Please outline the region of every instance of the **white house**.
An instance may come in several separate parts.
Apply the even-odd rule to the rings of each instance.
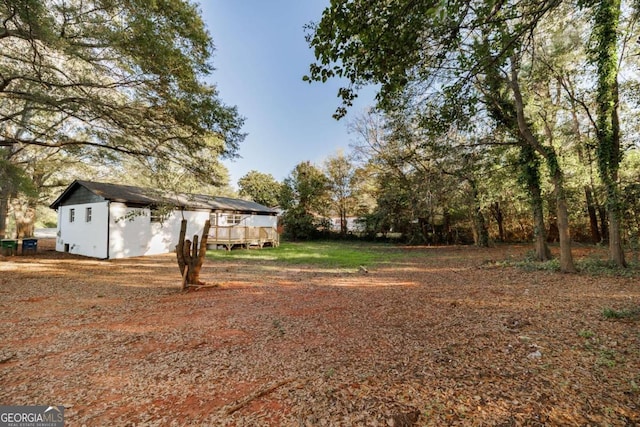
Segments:
[[[277,212],[271,208],[246,200],[191,194],[171,194],[152,189],[131,186],[75,180],[50,206],[58,212],[58,224],[56,244],[57,251],[104,259],[110,259],[159,254],[174,251],[178,241],[181,221],[184,217],[187,221],[187,239],[196,234],[201,235],[207,218],[212,222],[208,242],[213,246],[222,246],[229,249],[236,245],[278,245],[277,222]]]

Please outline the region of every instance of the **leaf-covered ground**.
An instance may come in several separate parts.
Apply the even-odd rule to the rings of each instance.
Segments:
[[[640,284],[638,278],[572,275],[510,267],[501,261],[523,259],[527,246],[502,246],[486,250],[467,247],[387,248],[395,253],[390,262],[362,269],[324,269],[308,265],[286,265],[268,260],[208,259],[201,279],[220,286],[182,293],[175,258],[170,255],[112,261],[96,260],[43,251],[34,256],[2,258],[0,265],[0,405],[64,405],[67,426],[100,425],[180,426],[184,425],[287,426],[533,425],[620,426],[640,424],[640,322],[637,317],[607,318],[602,310],[627,313],[640,308]]]

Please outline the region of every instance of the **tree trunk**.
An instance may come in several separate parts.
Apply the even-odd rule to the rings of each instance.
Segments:
[[[16,228],[16,238],[20,239],[28,237],[33,237],[34,233],[36,214],[35,209],[31,207],[29,202],[25,200],[13,199],[12,204],[13,211]]]
[[[346,209],[342,208],[340,210],[340,232],[343,237],[347,234],[348,230],[347,226]]]
[[[427,218],[420,217],[418,220],[419,227],[421,236],[426,244],[430,244],[435,243],[430,239],[429,232],[429,226],[430,228],[429,222]]]
[[[0,194],[0,238],[4,238],[8,237],[6,234],[8,213],[9,209],[9,195],[2,191]]]
[[[603,241],[604,229],[601,235],[599,227],[596,208],[597,204],[593,196],[593,173],[590,166],[589,168],[589,175],[591,183],[584,186],[587,211],[589,217],[592,240],[595,245]],[[578,141],[577,148],[577,152],[580,163],[591,165],[592,161],[589,149],[585,152],[582,145],[583,138],[580,123],[578,116],[576,99],[572,96],[570,96],[571,111],[573,127],[573,132]],[[568,83],[572,93],[574,93],[572,82],[570,80]]]
[[[556,199],[557,221],[559,235],[560,251],[560,268],[562,272],[569,273],[574,273],[576,270],[572,255],[571,246],[571,239],[569,225],[569,218],[566,197],[563,184],[563,178],[560,171],[556,170],[552,179],[554,187],[554,192]]]
[[[182,284],[183,290],[189,286],[195,286],[200,285],[199,277],[202,266],[206,255],[208,235],[210,227],[210,222],[208,219],[205,223],[201,242],[199,243],[199,236],[194,234],[193,241],[185,240],[187,224],[187,220],[182,219],[178,244],[176,247],[177,262],[183,279]]]
[[[489,241],[488,232],[485,219],[480,206],[477,206],[474,210],[474,221],[477,234],[477,238],[476,245],[480,247],[489,247]]]
[[[541,196],[541,191],[539,187],[534,188],[530,188],[532,209],[533,213],[534,233],[534,244],[536,255],[536,259],[539,261],[547,261],[552,258],[550,250],[547,244],[546,230],[544,221],[543,200]]]
[[[621,226],[621,219],[618,215],[619,209],[613,208],[609,210],[609,260],[619,267],[627,267],[627,266],[622,245]]]
[[[0,184],[0,237],[7,238],[16,236],[8,236],[7,233],[8,221],[11,202],[17,195],[15,184],[11,182],[8,176],[4,175],[5,181]],[[4,176],[1,173],[0,176]]]
[[[445,208],[443,214],[443,238],[442,242],[446,244],[451,244],[457,241],[453,236],[451,228],[451,215],[448,209]]]
[[[600,229],[602,237],[601,241],[604,242],[608,242],[609,240],[609,230],[607,214],[606,209],[602,206],[598,206],[597,208],[600,221]]]
[[[489,242],[488,231],[485,219],[481,209],[478,189],[475,180],[471,179],[467,179],[471,187],[475,207],[473,213],[473,220],[475,232],[474,234],[476,247],[489,247]]]
[[[596,207],[595,205],[591,188],[589,186],[585,186],[585,195],[588,215],[589,217],[592,240],[594,244],[598,244],[602,241],[602,237],[599,230],[597,214]]]
[[[618,113],[619,103],[619,94],[618,71],[619,62],[618,51],[619,47],[621,4],[621,0],[603,0],[594,3],[593,28],[592,36],[594,40],[591,59],[596,66],[597,87],[596,96],[596,106],[597,112],[596,123],[598,144],[597,148],[598,164],[600,175],[606,189],[607,200],[606,205],[609,221],[609,259],[620,267],[626,267],[621,236],[621,198],[619,192],[618,173],[623,154],[621,149],[620,136],[620,126]]]
[[[618,173],[619,163],[622,156],[620,152],[620,140],[619,121],[617,111],[615,107],[612,113],[612,126],[613,130],[612,134],[611,152],[608,156],[610,160],[607,163],[606,177],[603,181],[607,190],[607,207],[609,223],[609,260],[617,265],[615,266],[626,268],[627,265],[622,244],[622,234],[621,230],[622,224],[621,218],[622,214],[622,199],[619,193]],[[616,107],[618,103],[618,91],[617,80],[613,91],[613,95]],[[603,169],[602,175],[606,173]],[[604,165],[600,168],[604,169]]]
[[[543,261],[551,259],[551,254],[546,241],[542,192],[540,186],[539,157],[535,154],[540,145],[535,137],[531,132],[524,114],[524,107],[518,81],[517,62],[516,58],[512,57],[511,79],[506,79],[494,68],[488,68],[488,79],[491,89],[487,95],[489,101],[491,114],[495,118],[507,128],[518,141],[520,148],[521,178],[524,182],[529,193],[533,216],[536,259]],[[500,94],[503,83],[507,83],[511,88],[514,96],[513,100],[501,97]]]
[[[521,137],[522,142],[520,149],[520,162],[522,166],[521,176],[526,185],[530,200],[532,211],[534,230],[534,246],[537,260],[542,262],[552,259],[551,253],[547,244],[547,236],[544,218],[544,204],[540,182],[540,166],[539,159],[536,155],[534,148],[525,139]]]
[[[510,83],[513,91],[518,126],[523,139],[542,156],[544,157],[550,172],[556,198],[556,205],[558,222],[560,246],[560,263],[561,271],[571,273],[576,271],[572,255],[569,229],[568,212],[565,193],[564,189],[563,176],[556,154],[552,146],[543,146],[531,129],[525,117],[524,108],[524,104],[518,81],[517,62],[517,58],[512,57],[511,79]]]
[[[504,222],[503,214],[499,202],[494,202],[492,211],[495,218],[498,226],[498,231],[499,239],[502,243],[503,242],[505,241]]]

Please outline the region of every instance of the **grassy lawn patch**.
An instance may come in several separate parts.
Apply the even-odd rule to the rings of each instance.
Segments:
[[[603,316],[608,319],[620,320],[621,319],[636,320],[640,320],[640,306],[636,307],[626,308],[619,310],[608,308],[603,309]]]
[[[399,256],[398,252],[393,245],[356,242],[322,241],[320,242],[283,242],[278,248],[248,249],[235,249],[231,251],[222,250],[208,251],[207,256],[213,259],[248,259],[268,261],[290,264],[310,264],[325,268],[357,268],[361,266],[367,267],[391,261]]]
[[[614,263],[606,260],[606,248],[595,248],[591,250],[594,252],[581,255],[580,250],[585,248],[579,246],[574,252],[574,262],[579,273],[590,276],[597,277],[640,277],[640,264],[635,260],[627,260],[628,267],[624,268],[617,267]],[[541,271],[560,272],[560,262],[558,257],[542,262],[535,260],[535,253],[531,251],[526,254],[524,259],[520,261],[504,261],[504,265],[516,266],[527,271]]]

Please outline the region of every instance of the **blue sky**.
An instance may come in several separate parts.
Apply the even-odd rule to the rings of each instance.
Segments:
[[[240,114],[246,118],[244,129],[248,134],[240,149],[240,159],[224,162],[230,173],[230,183],[234,187],[239,179],[252,169],[271,174],[281,182],[299,162],[308,160],[317,165],[342,148],[346,154],[355,136],[348,133],[347,122],[373,104],[373,89],[363,92],[347,116],[339,121],[331,118],[340,101],[336,94],[341,82],[336,80],[325,83],[309,83],[301,81],[314,57],[306,42],[303,26],[311,21],[318,21],[330,0],[201,0],[200,5],[203,17],[216,47],[213,62],[216,69],[209,80],[217,86],[223,102],[237,106]]]

